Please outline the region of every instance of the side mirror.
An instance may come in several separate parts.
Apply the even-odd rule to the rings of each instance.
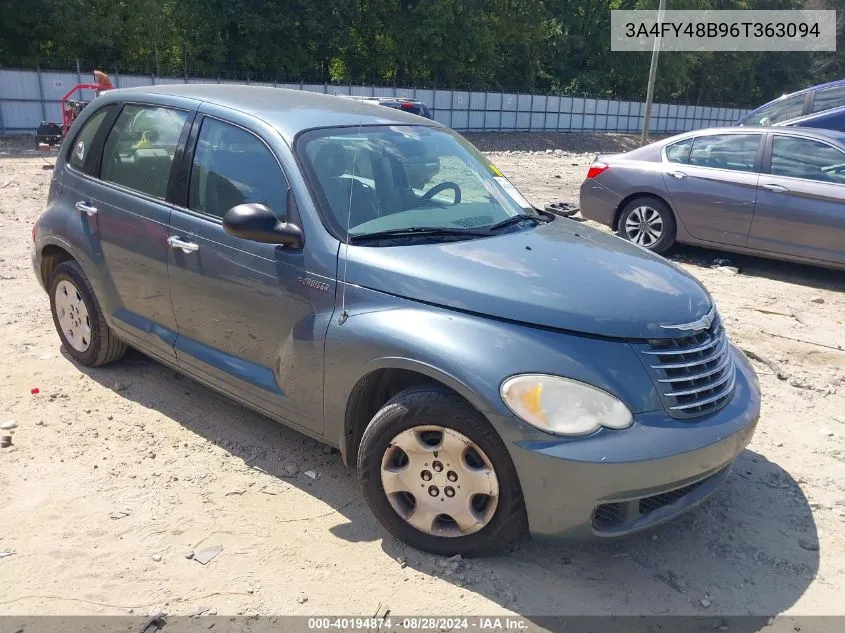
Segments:
[[[236,206],[230,209],[223,218],[223,227],[227,233],[236,237],[258,242],[277,244],[294,248],[301,248],[304,243],[303,234],[301,228],[292,222],[280,222],[273,212],[264,205],[253,203],[249,203]]]

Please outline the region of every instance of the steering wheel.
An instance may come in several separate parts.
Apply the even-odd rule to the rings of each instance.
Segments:
[[[454,199],[452,206],[459,204],[461,200],[461,192],[460,188],[455,182],[445,181],[436,185],[422,195],[421,201],[429,201],[436,195],[447,189],[452,189],[454,192]]]

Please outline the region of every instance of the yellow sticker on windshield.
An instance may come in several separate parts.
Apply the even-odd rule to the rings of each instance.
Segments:
[[[491,170],[495,175],[499,177],[503,177],[503,173],[494,165],[490,162],[489,166]]]

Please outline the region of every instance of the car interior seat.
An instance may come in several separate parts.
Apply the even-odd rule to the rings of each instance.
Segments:
[[[348,225],[354,227],[379,217],[378,204],[374,190],[349,174],[350,157],[347,149],[338,143],[327,142],[315,155],[314,168],[332,212],[339,226],[347,227],[347,209],[349,214]]]

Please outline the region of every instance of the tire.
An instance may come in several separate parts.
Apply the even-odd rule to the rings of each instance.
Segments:
[[[653,197],[644,196],[636,198],[628,202],[621,211],[618,223],[617,233],[620,237],[656,253],[662,253],[669,249],[675,242],[676,230],[676,223],[673,212],[663,201]],[[645,224],[649,224],[651,231],[644,231],[640,228]],[[659,237],[654,237],[654,230],[658,225],[660,229]]]
[[[369,507],[383,526],[397,538],[418,549],[435,554],[473,556],[490,555],[507,549],[527,532],[527,520],[520,484],[512,461],[503,441],[485,418],[460,397],[446,390],[418,387],[401,392],[380,409],[366,428],[359,448],[357,464],[360,485]],[[433,459],[423,465],[435,469],[439,463],[440,470],[434,473],[427,470],[419,471],[419,493],[426,502],[426,515],[435,514],[433,532],[425,532],[412,525],[403,515],[417,511],[416,498],[411,506],[406,491],[386,495],[382,477],[382,463],[407,454],[393,441],[410,437],[423,437],[430,441],[436,431],[428,430],[419,431],[419,427],[436,427],[447,430],[448,434],[440,434],[440,450],[429,458],[428,447],[408,458],[407,467],[399,466],[396,472],[407,473],[416,491],[418,460]],[[436,514],[440,508],[456,508],[466,521],[466,511],[476,518],[475,526],[465,531],[447,514]],[[497,484],[496,496],[467,493],[473,481],[488,482],[492,493]],[[453,467],[449,455],[457,455],[443,447],[457,447],[463,451]],[[452,490],[452,497],[447,499],[450,481],[459,489],[461,480],[465,482],[464,492]],[[439,498],[430,494],[434,483],[441,486]],[[422,480],[426,472],[435,479]],[[461,436],[471,444],[461,444]],[[438,500],[445,505],[434,508]]]
[[[49,291],[51,310],[55,327],[66,350],[79,364],[86,366],[101,366],[123,358],[128,346],[114,334],[106,323],[100,306],[88,280],[78,263],[74,261],[66,261],[57,265],[52,272],[49,282]],[[68,324],[67,318],[74,319],[69,328],[62,326]],[[68,307],[72,306],[72,315]]]

